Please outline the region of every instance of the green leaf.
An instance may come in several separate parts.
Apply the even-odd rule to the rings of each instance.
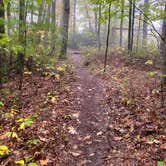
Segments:
[[[39,139],[31,139],[27,141],[27,144],[32,145],[37,145],[39,143]]]
[[[0,108],[4,106],[4,104],[1,100],[0,103]]]
[[[46,3],[49,4],[50,4],[50,0],[46,0]]]
[[[157,166],[164,166],[164,162],[162,161],[158,161],[157,164]]]
[[[36,0],[39,6],[42,2],[42,0]]]
[[[7,0],[3,0],[4,5],[7,6],[9,1]]]
[[[33,120],[31,118],[27,118],[26,120],[25,118],[25,126],[28,127],[33,123]]]

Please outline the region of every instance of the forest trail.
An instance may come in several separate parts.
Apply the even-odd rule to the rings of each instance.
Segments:
[[[105,157],[107,156],[110,150],[109,144],[106,133],[108,125],[108,120],[107,109],[108,109],[104,103],[104,95],[103,97],[104,88],[98,79],[91,75],[83,65],[83,61],[81,56],[79,52],[73,52],[70,61],[73,66],[74,73],[78,80],[78,81],[74,83],[73,88],[76,94],[74,104],[75,107],[73,111],[73,115],[77,122],[73,126],[69,128],[71,134],[70,139],[70,144],[72,149],[71,153],[74,158],[66,163],[63,165],[74,166],[100,166],[105,165],[104,162]]]

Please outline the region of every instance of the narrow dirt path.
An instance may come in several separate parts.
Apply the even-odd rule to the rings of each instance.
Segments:
[[[73,115],[72,116],[76,119],[73,121],[73,125],[69,127],[69,131],[70,135],[69,141],[71,149],[71,156],[66,163],[63,164],[66,166],[102,166],[106,165],[104,162],[105,158],[108,154],[110,150],[109,141],[108,141],[106,133],[108,125],[108,117],[107,112],[108,112],[107,108],[104,103],[104,99],[103,94],[104,88],[100,82],[100,81],[93,77],[85,68],[82,63],[83,61],[81,57],[80,53],[74,52],[72,55],[70,60],[74,68],[74,73],[78,79],[73,85],[74,93],[76,95],[74,101],[74,105],[75,107],[73,111]]]

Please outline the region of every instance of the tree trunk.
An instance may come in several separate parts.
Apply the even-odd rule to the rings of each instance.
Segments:
[[[34,10],[34,1],[32,0],[31,5],[31,24],[33,24],[34,20],[33,16]]]
[[[72,39],[73,47],[76,48],[77,47],[76,40],[76,6],[77,0],[74,0],[74,8],[73,21],[73,26]]]
[[[56,19],[56,0],[52,0],[51,3],[51,9],[52,7],[51,11],[52,9],[51,16],[51,21],[52,19],[51,26],[51,34],[52,32],[51,37],[51,49],[48,55],[51,56],[54,54],[55,50],[55,33]]]
[[[99,4],[99,8],[98,19],[98,32],[97,36],[98,44],[98,51],[102,50],[101,49],[101,39],[100,35],[101,27],[100,21],[101,15],[101,4]]]
[[[41,30],[43,25],[42,26],[43,22],[43,18],[42,20],[43,16],[43,14],[45,2],[45,0],[42,0],[42,3],[39,8],[38,21],[37,21],[39,28],[38,30]],[[39,44],[41,39],[41,35],[39,34],[38,33],[36,39],[37,39],[36,43]]]
[[[97,11],[94,11],[94,15],[95,23],[95,31],[96,43],[98,43],[97,39],[98,41],[98,23],[97,25],[98,21],[98,15]]]
[[[105,54],[104,65],[104,72],[106,72],[107,63],[108,49],[109,44],[110,32],[111,16],[111,2],[109,5],[109,9],[108,13],[109,11],[108,25],[107,37],[106,44]]]
[[[65,59],[67,54],[67,50],[68,34],[69,24],[70,8],[70,0],[63,0],[63,8],[62,19],[61,23],[62,31],[61,29],[62,40],[60,53],[60,57],[61,59]]]
[[[48,42],[49,40],[48,41],[49,36],[50,26],[50,20],[51,10],[50,12],[51,8],[51,6],[52,5],[48,4],[46,15],[45,22],[45,32],[44,39],[43,44],[44,42],[45,49],[47,49],[49,44]]]
[[[142,14],[140,14],[139,19],[138,31],[137,38],[136,51],[137,53],[139,48],[140,34],[141,24],[141,20]]]
[[[165,38],[165,41],[161,41],[161,54],[163,58],[163,69],[162,70],[163,74],[161,75],[163,75],[162,80],[163,85],[166,86],[166,19],[165,17],[163,21],[162,32],[162,36],[164,40]],[[165,14],[166,12],[166,3],[165,5]]]
[[[0,3],[0,21],[1,19],[0,24],[0,34],[4,34],[5,32],[4,19],[5,21],[5,13],[3,1],[1,0]],[[2,79],[3,75],[2,68],[2,62],[3,62],[2,58],[3,54],[3,50],[1,48],[0,53],[0,90],[2,87]],[[0,35],[0,41],[2,37]]]
[[[147,21],[148,21],[146,16],[148,16],[148,11],[149,13],[148,9],[149,11],[149,0],[144,0],[144,13],[145,17],[144,15],[143,28],[143,46],[146,47],[147,45],[147,38],[148,32],[147,34],[148,30],[148,26]]]
[[[11,5],[11,0],[8,1],[7,12],[7,35],[10,36],[10,28],[12,27],[10,27],[11,13],[10,9]]]
[[[19,41],[21,46],[24,47],[25,41],[25,28],[26,24],[25,15],[25,0],[20,0],[19,3]],[[21,50],[18,54],[17,60],[18,64],[17,67],[17,72],[18,74],[22,74],[23,73],[24,63],[24,52],[22,51]]]
[[[123,41],[123,24],[124,10],[124,0],[122,0],[121,4],[122,2],[121,16],[120,29],[120,47],[122,47]]]
[[[52,23],[53,27],[52,25],[53,31],[55,31],[54,28],[55,30],[56,22],[56,0],[52,0]]]
[[[131,47],[131,41],[132,27],[132,0],[129,1],[130,5],[129,3],[130,7],[129,5],[129,19],[128,32],[128,51],[130,54],[132,50]]]
[[[132,21],[131,34],[131,52],[133,49],[134,35],[134,31],[135,17],[135,0],[133,0],[132,9]]]

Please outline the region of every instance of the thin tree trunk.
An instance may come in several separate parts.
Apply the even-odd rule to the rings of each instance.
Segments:
[[[124,0],[122,0],[121,4],[122,2],[121,16],[120,29],[120,47],[122,47],[123,41],[123,24],[124,10]]]
[[[146,16],[148,16],[148,11],[149,13],[148,9],[149,11],[149,0],[144,0],[144,15],[145,13],[143,24],[143,45],[146,49],[147,44],[147,40],[148,30],[148,26],[147,21],[148,21]]]
[[[48,56],[52,56],[54,54],[55,50],[55,33],[56,19],[56,0],[52,0],[51,3],[51,11],[52,9],[51,16],[51,21],[52,19],[51,26],[51,49],[49,53],[48,52]]]
[[[130,0],[129,3],[130,3],[129,6],[129,19],[128,32],[128,51],[130,54],[132,50],[131,49],[131,40],[132,26],[132,0]]]
[[[54,28],[55,30],[56,22],[56,0],[52,0],[52,24],[53,26],[52,27],[55,32]]]
[[[163,72],[162,76],[163,74],[162,81],[164,86],[166,86],[166,19],[165,17],[163,21],[162,32],[162,36],[164,40],[165,38],[165,41],[161,41],[161,54],[163,58],[163,63],[162,74]],[[165,4],[165,14],[166,12],[166,2]]]
[[[66,58],[67,53],[67,49],[68,35],[69,24],[70,8],[70,0],[63,0],[63,9],[62,20],[61,25],[62,29],[61,33],[62,37],[62,41],[61,45],[60,56],[61,59]]]
[[[99,12],[98,16],[99,14],[98,23],[98,32],[97,36],[98,44],[98,51],[102,50],[101,49],[101,39],[100,35],[101,27],[100,20],[99,20],[101,17],[101,4],[99,4]]]
[[[139,19],[138,31],[137,38],[136,51],[137,53],[139,48],[140,34],[141,24],[141,20],[142,14],[140,14]]]
[[[39,8],[38,21],[37,23],[39,27],[39,30],[41,30],[43,26],[42,23],[43,25],[43,21],[42,17],[43,19],[43,14],[45,2],[45,0],[42,0],[42,3]],[[37,38],[36,36],[37,40],[36,43],[39,44],[41,39],[41,35],[39,34],[37,34]]]
[[[109,11],[108,25],[107,37],[106,44],[105,54],[104,65],[104,72],[106,72],[107,63],[108,49],[109,44],[110,32],[111,16],[111,2],[109,5],[109,9],[108,13]]]
[[[96,43],[98,43],[98,15],[97,11],[94,11],[95,25],[95,31]]]
[[[75,49],[77,47],[76,40],[76,6],[77,0],[74,0],[74,8],[73,21],[73,27],[72,38],[72,42]]]
[[[19,3],[19,39],[20,45],[24,48],[24,52],[22,49],[18,54],[17,61],[18,66],[17,64],[17,73],[20,74],[19,86],[19,90],[22,90],[23,75],[24,69],[24,65],[25,49],[26,49],[25,46],[26,40],[25,36],[26,30],[26,17],[25,4],[25,0],[20,0]]]
[[[33,24],[34,20],[33,16],[34,10],[34,1],[32,0],[31,5],[31,24]]]
[[[48,39],[50,28],[50,20],[51,10],[50,12],[51,8],[51,5],[49,4],[47,8],[47,11],[45,23],[45,31],[44,44],[44,45],[47,50],[48,44]]]
[[[133,0],[133,2],[132,7],[133,5],[132,10],[132,25],[131,32],[132,30],[131,35],[131,52],[133,49],[134,35],[134,31],[135,17],[135,0]]]
[[[0,20],[1,18],[0,27],[0,34],[4,34],[5,32],[4,19],[5,21],[5,11],[3,1],[1,0],[0,3]],[[3,51],[1,48],[0,53],[0,90],[2,87],[2,79],[3,75],[2,68],[2,64],[3,60],[2,59]],[[0,38],[1,40],[1,36]]]
[[[10,8],[11,6],[11,0],[8,1],[7,12],[7,33],[9,37],[10,35],[10,28],[11,14]]]

